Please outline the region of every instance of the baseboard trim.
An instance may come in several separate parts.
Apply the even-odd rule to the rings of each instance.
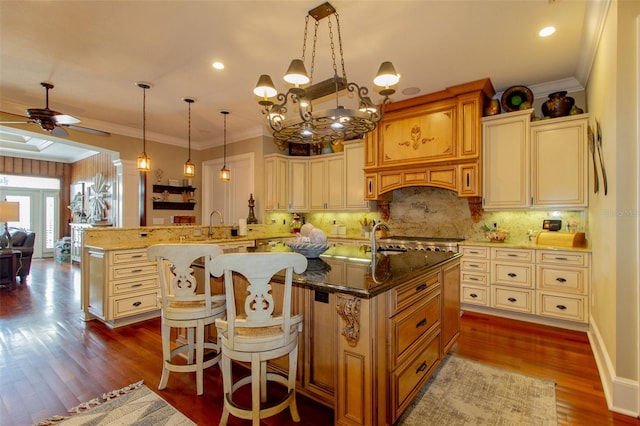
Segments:
[[[640,417],[640,386],[639,382],[624,378],[617,377],[616,373],[603,341],[600,333],[595,321],[591,318],[588,336],[595,359],[609,410],[625,415],[635,417]]]

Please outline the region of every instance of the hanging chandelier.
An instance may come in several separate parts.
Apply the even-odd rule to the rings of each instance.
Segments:
[[[188,103],[188,158],[184,165],[184,177],[195,177],[195,165],[191,161],[190,157],[191,153],[191,104],[195,102],[195,100],[191,98],[183,98],[184,101]]]
[[[137,161],[137,169],[143,172],[147,172],[150,171],[150,159],[146,153],[146,90],[152,86],[148,83],[144,82],[136,82],[135,85],[143,89],[143,122],[142,126],[143,134],[143,149],[142,153],[138,156]]]
[[[229,111],[225,110],[221,110],[220,112],[224,117],[224,134],[223,132],[224,137],[223,142],[224,140],[223,162],[223,166],[220,171],[219,174],[220,181],[224,182],[228,182],[230,179],[230,171],[226,165],[226,150],[227,128],[226,121]]]
[[[327,2],[309,11],[305,19],[305,27],[302,54],[302,58],[293,60],[284,77],[285,81],[291,85],[286,93],[278,93],[270,76],[265,74],[261,75],[253,93],[260,97],[259,103],[262,107],[267,123],[273,132],[274,142],[282,147],[289,143],[308,143],[313,144],[361,138],[365,134],[372,131],[383,116],[385,107],[390,101],[389,97],[396,91],[391,86],[398,84],[399,78],[391,62],[382,62],[373,84],[382,87],[378,92],[383,98],[377,106],[368,95],[369,89],[347,80],[344,62],[339,16],[334,7]],[[334,76],[330,79],[317,83],[313,83],[319,22],[328,17],[329,39]],[[311,74],[307,74],[305,63],[309,16],[315,19],[314,37],[310,63]],[[313,108],[313,101],[328,95],[335,96],[335,107],[316,111]],[[351,96],[358,104],[356,108],[350,109],[340,105],[339,93],[345,89],[356,96]],[[341,75],[339,75],[336,59],[332,17],[336,22],[338,52],[341,68]],[[297,110],[291,117],[287,117],[290,108]],[[269,99],[275,97],[275,101]]]

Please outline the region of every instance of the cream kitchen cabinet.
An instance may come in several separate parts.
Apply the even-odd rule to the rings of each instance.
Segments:
[[[531,123],[531,136],[532,160],[531,164],[532,180],[532,205],[536,207],[586,207],[588,203],[588,193],[587,117],[583,114],[579,115],[535,122]]]
[[[82,285],[89,289],[89,303],[88,310],[91,315],[101,320],[111,327],[116,327],[129,324],[160,315],[160,306],[157,299],[160,292],[156,263],[148,260],[145,249],[115,250],[106,250],[90,248],[85,248],[83,263],[83,279],[89,279],[88,286]]]
[[[265,185],[265,210],[272,211],[284,210],[287,209],[288,197],[288,176],[289,170],[288,157],[275,154],[265,156],[264,163]]]
[[[584,324],[588,324],[588,306],[590,290],[590,252],[575,250],[552,250],[515,248],[507,246],[481,245],[461,245],[460,249],[462,253],[460,277],[462,309],[507,316],[522,320],[542,323],[562,327],[579,329]]]
[[[588,116],[586,114],[529,122],[532,109],[483,118],[483,131],[484,135],[483,148],[483,208],[487,210],[538,208],[582,208],[588,206],[587,189],[588,167],[586,132]]]
[[[586,323],[588,322],[588,297],[590,286],[590,254],[583,252],[567,252],[551,250],[537,250],[537,303],[536,314],[543,316]]]
[[[309,187],[308,178],[308,159],[289,159],[288,172],[288,210],[293,212],[302,211],[307,211],[309,207],[309,202],[308,191]]]
[[[461,288],[460,292],[461,302],[488,307],[490,304],[490,283],[489,279],[490,261],[490,248],[483,246],[461,246],[460,250],[463,255],[461,262],[460,282]]]
[[[308,164],[309,170],[309,187],[308,194],[310,210],[344,210],[344,204],[345,187],[344,178],[344,158],[343,154],[330,154],[317,157],[310,160]]]
[[[344,147],[344,162],[345,210],[367,210],[369,206],[369,202],[365,200],[364,160],[364,143],[359,140],[354,141],[346,141],[343,143]]]

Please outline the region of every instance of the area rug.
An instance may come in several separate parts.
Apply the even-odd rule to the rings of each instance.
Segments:
[[[540,379],[489,366],[452,355],[448,355],[398,421],[395,426],[482,425],[538,425],[542,426],[557,425],[555,386],[553,381]]]
[[[164,425],[169,426],[196,425],[193,422],[144,385],[142,380],[123,388],[106,393],[101,396],[69,410],[70,416],[56,416],[37,424],[37,426],[59,425],[66,426],[104,426],[137,425],[141,426]]]

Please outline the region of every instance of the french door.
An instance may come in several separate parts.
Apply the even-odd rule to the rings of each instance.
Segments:
[[[2,178],[3,184],[10,183],[6,186],[0,186],[0,200],[19,202],[20,220],[8,223],[9,227],[15,227],[24,228],[36,233],[33,258],[52,257],[54,252],[54,247],[59,231],[59,189],[51,188],[28,188],[13,186],[14,182],[8,182]],[[59,179],[46,179],[54,186],[59,186]],[[31,182],[35,183],[34,178],[30,178]],[[50,186],[47,182],[44,186]]]

